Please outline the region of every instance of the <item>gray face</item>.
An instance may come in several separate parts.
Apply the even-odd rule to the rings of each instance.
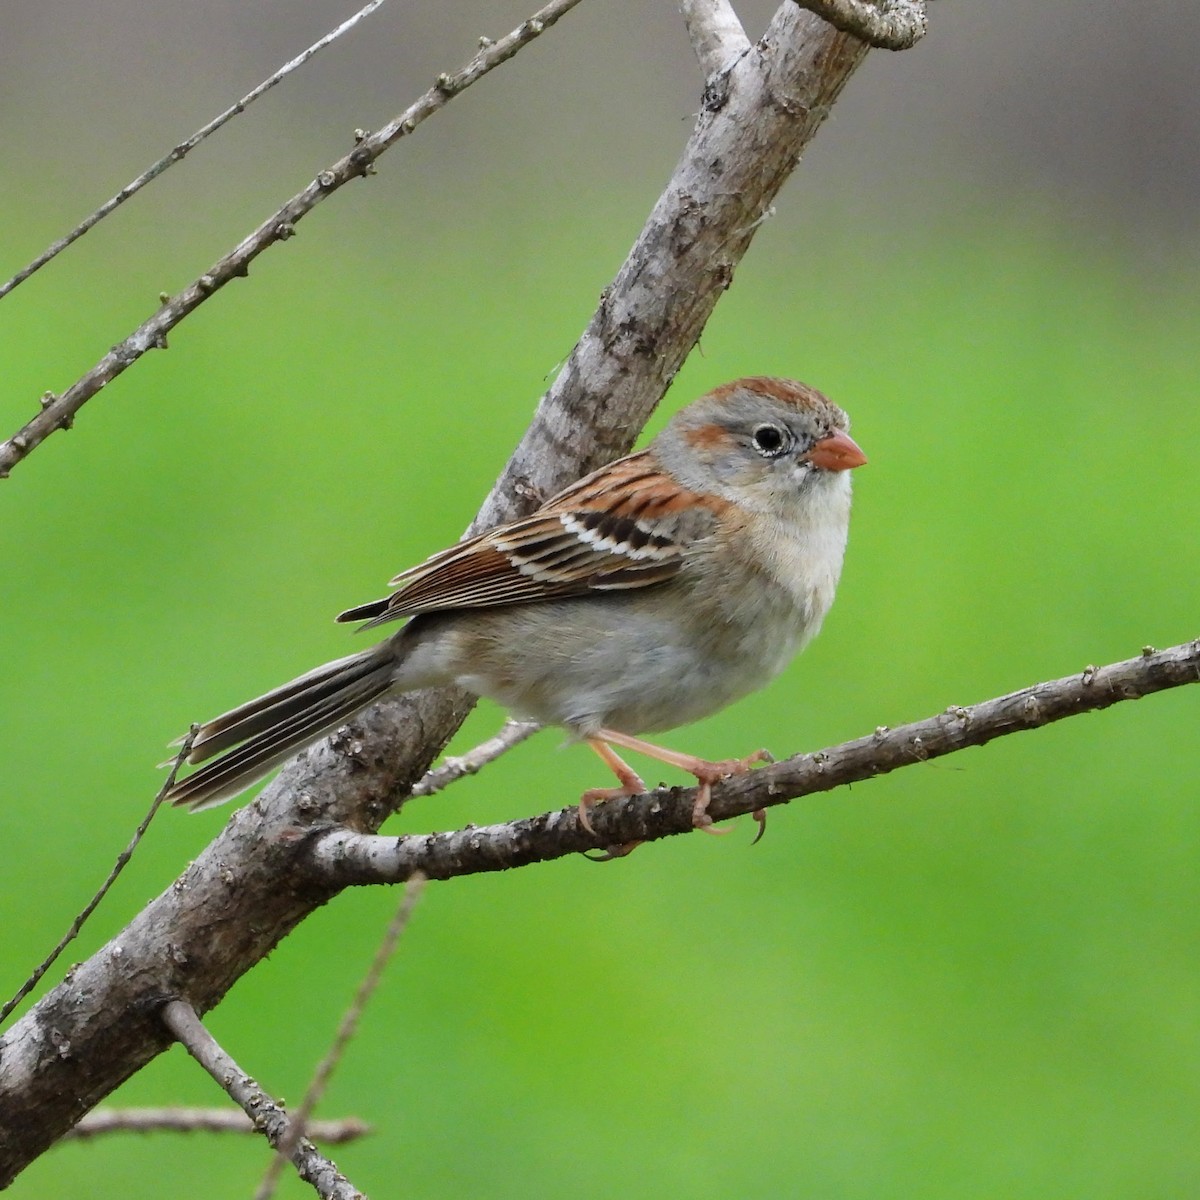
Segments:
[[[660,437],[660,450],[686,465],[681,473],[693,487],[705,480],[707,487],[729,495],[728,489],[737,489],[741,502],[755,506],[790,506],[799,496],[834,485],[840,472],[826,471],[809,462],[807,457],[817,442],[849,427],[845,412],[815,391],[786,381],[754,380],[752,385],[733,386],[718,398],[708,396],[682,411]]]

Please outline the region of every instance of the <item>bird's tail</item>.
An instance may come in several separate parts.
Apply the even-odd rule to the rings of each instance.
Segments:
[[[293,754],[331,730],[390,689],[396,665],[396,654],[390,643],[386,642],[362,652],[325,664],[264,695],[201,725],[185,761],[208,764],[175,782],[165,797],[177,805],[186,805],[197,811],[220,804],[244,790]]]

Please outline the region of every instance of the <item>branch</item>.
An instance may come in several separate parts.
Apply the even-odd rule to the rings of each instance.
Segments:
[[[706,79],[718,74],[738,57],[750,50],[751,44],[729,0],[681,0],[680,8],[693,48]]]
[[[237,1110],[184,1107],[158,1107],[114,1108],[100,1107],[86,1114],[61,1140],[84,1140],[119,1132],[143,1134],[158,1132],[261,1134],[246,1113]],[[359,1118],[312,1120],[305,1129],[309,1135],[328,1145],[348,1143],[372,1133],[371,1126]]]
[[[259,1087],[219,1045],[204,1026],[191,1006],[179,1000],[171,1000],[161,1010],[162,1021],[193,1058],[215,1079],[273,1146],[278,1147],[290,1136],[291,1123],[285,1110]],[[348,1182],[331,1160],[320,1154],[310,1141],[300,1137],[288,1155],[301,1178],[312,1185],[323,1200],[362,1200],[362,1194]]]
[[[380,6],[385,0],[371,0],[364,7],[263,81],[238,101],[179,144],[140,175],[121,189],[69,233],[54,243],[0,287],[0,300],[91,229],[118,207],[184,157],[201,142],[247,108],[262,95],[345,33]]]
[[[429,796],[443,790],[462,777],[476,774],[484,767],[540,730],[542,726],[534,722],[519,721],[509,719],[498,733],[460,756],[447,757],[438,767],[430,770],[413,786],[409,794],[410,798]]]
[[[1200,680],[1200,644],[1199,640],[1159,652],[1147,648],[1139,657],[1027,688],[968,707],[952,706],[936,716],[892,729],[881,727],[873,734],[814,753],[801,754],[715,786],[708,812],[717,820],[742,815],[921,763],[1005,736]],[[397,882],[417,873],[435,879],[502,870],[551,860],[605,846],[648,841],[693,831],[692,810],[696,789],[662,788],[625,802],[600,804],[589,814],[597,835],[592,837],[580,824],[577,804],[533,818],[450,833],[393,838],[360,834],[341,829],[322,834],[313,844],[313,872],[333,886]]]
[[[915,45],[927,33],[927,18],[924,0],[878,0],[877,4],[869,0],[794,0],[802,7],[818,15],[840,30],[854,35],[873,47],[895,51],[906,50]]]
[[[529,494],[551,495],[580,475],[626,453],[699,336],[776,197],[868,48],[859,40],[835,31],[788,0],[776,13],[760,42],[706,89],[702,111],[681,160],[614,281],[601,294],[600,305],[560,371],[473,529],[519,516],[530,509]]]
[[[70,428],[83,405],[148,351],[167,348],[167,334],[231,280],[247,276],[250,264],[265,250],[294,236],[296,224],[320,203],[350,181],[374,173],[374,162],[392,145],[460,93],[514,55],[577,4],[581,0],[553,0],[507,35],[496,42],[487,41],[465,67],[454,73],[443,73],[424,95],[375,134],[362,134],[355,149],[325,170],[212,267],[173,298],[165,299],[160,308],[61,395],[46,392],[41,401],[42,409],[0,447],[0,480],[53,432]]]
[[[162,995],[185,996],[197,1012],[209,1011],[244,973],[336,890],[319,881],[301,883],[312,830],[337,824],[372,832],[405,796],[469,710],[471,697],[457,689],[442,689],[380,703],[288,764],[256,801],[235,813],[219,837],[114,939],[78,966],[0,1039],[0,1188],[81,1116],[171,1043],[155,1014]],[[626,260],[472,527],[478,529],[528,510],[532,496],[549,493],[626,450],[691,348],[778,192],[868,48],[786,0],[759,45],[725,73],[719,94],[709,94],[680,163]]]

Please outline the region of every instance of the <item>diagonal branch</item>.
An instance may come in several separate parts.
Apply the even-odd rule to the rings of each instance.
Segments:
[[[248,108],[254,102],[288,75],[303,65],[377,9],[385,0],[370,0],[366,5],[312,45],[284,65],[240,99],[183,141],[111,197],[66,235],[55,242],[0,287],[0,300],[95,226],[118,207],[184,157],[205,139]]]
[[[363,134],[354,150],[317,175],[316,179],[273,214],[235,248],[174,297],[166,298],[159,309],[62,394],[45,393],[40,411],[6,442],[0,443],[0,480],[53,432],[70,428],[83,405],[151,349],[167,349],[167,334],[230,281],[248,275],[250,265],[262,252],[294,235],[297,222],[346,183],[373,173],[375,161],[395,142],[414,131],[420,123],[545,31],[581,0],[552,0],[509,34],[495,42],[487,40],[467,65],[455,73],[443,73],[424,95],[376,133]]]
[[[188,1052],[216,1081],[275,1148],[289,1141],[292,1123],[283,1107],[271,1098],[252,1077],[248,1076],[208,1032],[191,1006],[181,1000],[170,1000],[162,1009],[162,1022]],[[300,1177],[311,1185],[324,1200],[362,1200],[362,1195],[307,1138],[299,1137],[288,1146],[288,1156]]]
[[[163,995],[185,996],[198,1013],[213,1008],[235,982],[337,889],[302,875],[313,830],[335,824],[373,832],[411,788],[469,710],[470,698],[460,690],[445,689],[381,703],[293,761],[254,803],[235,813],[220,836],[115,938],[78,966],[0,1039],[0,1188],[84,1113],[171,1043],[155,1013]],[[695,342],[767,211],[868,47],[786,1],[754,51],[741,57],[708,94],[682,159],[630,253],[476,520],[477,529],[527,509],[531,495],[546,494],[626,450]]]
[[[868,49],[859,39],[840,33],[788,0],[776,13],[761,41],[704,91],[704,105],[681,160],[614,281],[601,294],[600,305],[563,366],[473,528],[509,519],[527,511],[529,494],[551,495],[584,472],[626,453],[698,338],[778,193]]]
[[[709,811],[715,819],[729,818],[868,779],[1002,737],[1171,688],[1200,681],[1200,639],[1162,651],[1145,650],[1142,656],[1033,686],[968,707],[952,706],[939,715],[892,729],[881,727],[874,733],[812,754],[803,754],[729,780],[714,789]],[[577,806],[505,824],[448,833],[391,838],[336,829],[315,840],[311,858],[316,873],[333,886],[400,882],[416,873],[436,879],[503,870],[554,859],[608,845],[622,845],[691,832],[695,789],[661,789],[619,804],[607,803],[590,812],[597,837],[581,827]]]

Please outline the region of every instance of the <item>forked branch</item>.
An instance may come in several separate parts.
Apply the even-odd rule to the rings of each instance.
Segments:
[[[86,1111],[171,1043],[157,1012],[163,996],[185,996],[196,1013],[209,1011],[244,973],[337,890],[311,871],[311,844],[332,826],[372,832],[401,802],[469,710],[470,697],[454,688],[383,702],[287,766],[257,800],[234,814],[218,838],[108,944],[79,965],[0,1038],[0,1187],[7,1183]],[[526,512],[535,494],[548,494],[626,451],[696,341],[769,208],[868,47],[786,0],[760,41],[722,73],[720,88],[706,88],[701,112],[681,160],[639,236],[473,525],[479,529]],[[222,279],[193,285],[183,307],[200,303],[195,291],[236,276],[262,246],[281,235],[287,211],[249,237],[229,261]],[[367,170],[382,138],[407,132],[402,128],[374,134],[313,187],[320,193]],[[97,386],[120,371],[166,330],[152,320],[90,379]],[[50,401],[38,437],[74,411]],[[476,77],[474,67],[438,83],[445,96]],[[0,470],[28,452],[28,443],[14,460],[12,443],[0,450]],[[507,50],[536,33],[528,21]],[[317,194],[310,188],[297,201],[311,207]],[[495,64],[485,47],[477,70]],[[541,11],[560,13],[570,6],[564,1]]]

